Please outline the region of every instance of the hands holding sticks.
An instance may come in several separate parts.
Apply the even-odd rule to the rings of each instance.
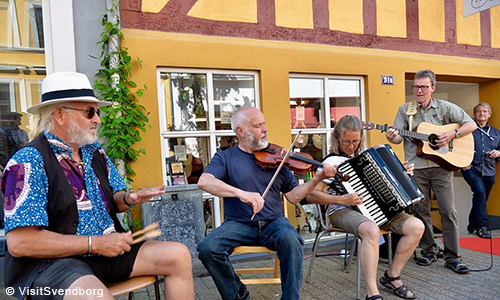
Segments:
[[[133,243],[131,244],[135,244],[142,241],[146,239],[155,238],[161,236],[162,232],[158,230],[157,229],[160,223],[156,222],[155,222],[136,232],[130,235],[133,239]]]

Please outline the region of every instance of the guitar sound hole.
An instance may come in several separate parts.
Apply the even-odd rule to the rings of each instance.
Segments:
[[[430,134],[428,137],[429,144],[430,148],[434,150],[438,150],[439,148],[440,147],[436,146],[436,141],[438,140],[438,136],[435,134]]]

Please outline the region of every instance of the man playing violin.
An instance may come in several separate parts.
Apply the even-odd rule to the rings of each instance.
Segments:
[[[264,115],[258,109],[251,107],[242,107],[233,114],[231,125],[238,138],[238,146],[216,153],[198,181],[198,187],[214,195],[224,198],[224,209],[225,221],[202,241],[198,247],[199,258],[212,276],[223,300],[250,299],[249,293],[230,263],[229,256],[235,247],[242,245],[260,245],[276,251],[280,262],[282,294],[281,299],[300,299],[300,288],[302,280],[303,258],[303,240],[284,215],[280,194],[283,193],[288,201],[295,204],[304,198],[323,179],[335,176],[337,170],[326,163],[309,182],[299,185],[289,168],[281,168],[264,200],[262,196],[277,169],[259,166],[255,161],[254,152],[266,148],[268,144]]]

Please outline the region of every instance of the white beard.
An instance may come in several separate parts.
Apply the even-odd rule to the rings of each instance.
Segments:
[[[68,137],[70,142],[79,146],[83,146],[94,143],[97,139],[96,135],[89,132],[90,128],[91,127],[85,128],[80,127],[75,123],[77,122],[70,122],[68,128]]]

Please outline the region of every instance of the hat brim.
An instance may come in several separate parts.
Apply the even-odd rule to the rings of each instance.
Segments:
[[[81,102],[96,103],[98,107],[108,106],[112,105],[112,102],[106,101],[101,101],[93,97],[73,97],[71,98],[65,98],[46,101],[28,108],[27,111],[28,113],[36,115],[41,113],[41,109],[49,105],[65,103],[74,102]]]

